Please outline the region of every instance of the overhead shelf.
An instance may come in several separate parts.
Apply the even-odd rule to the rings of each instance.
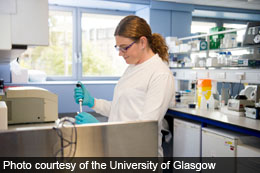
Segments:
[[[238,46],[226,48],[209,49],[209,41],[210,36],[221,34],[225,34],[247,29],[245,28],[241,28],[239,29],[235,29],[222,31],[213,33],[194,36],[186,37],[177,40],[184,41],[196,40],[200,38],[205,38],[208,46],[206,50],[194,50],[175,52],[171,52],[175,57],[179,55],[189,55],[193,56],[198,54],[202,57],[197,58],[196,62],[200,61],[204,59],[205,62],[211,58],[209,55],[215,55],[210,53],[228,52],[231,51],[233,56],[236,50],[238,60],[237,58],[234,64],[233,61],[229,63],[220,63],[209,65],[206,62],[205,65],[195,64],[185,61],[186,66],[178,67],[173,66],[177,64],[172,63],[170,68],[174,75],[176,80],[195,80],[200,79],[207,78],[221,82],[249,83],[260,84],[260,59],[248,59],[249,64],[241,62],[247,60],[242,58],[240,54],[241,52],[245,52],[249,53],[257,47],[253,46]],[[227,60],[228,56],[223,60]]]

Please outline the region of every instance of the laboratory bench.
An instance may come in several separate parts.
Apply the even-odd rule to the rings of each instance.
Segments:
[[[207,127],[205,126],[210,125],[237,132],[245,134],[252,136],[255,136],[260,138],[260,120],[258,119],[253,119],[241,116],[231,115],[225,114],[221,112],[218,110],[207,110],[196,108],[195,109],[183,107],[173,107],[168,109],[167,114],[168,115],[178,118],[182,118],[192,120],[201,123],[202,128],[203,127]]]
[[[79,157],[156,157],[158,154],[158,125],[157,121],[142,121],[138,122],[117,122],[109,123],[105,122],[79,125],[66,124],[62,127],[58,127],[54,122],[48,123],[37,123],[13,125],[9,125],[7,130],[0,130],[0,141],[5,141],[0,143],[0,157],[74,157],[72,156]]]

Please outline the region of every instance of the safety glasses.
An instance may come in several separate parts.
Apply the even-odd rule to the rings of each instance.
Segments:
[[[120,51],[124,53],[137,41],[133,41],[132,43],[125,47],[120,47],[116,45],[114,46],[117,51]]]

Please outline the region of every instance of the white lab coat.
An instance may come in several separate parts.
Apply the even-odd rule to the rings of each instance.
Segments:
[[[127,121],[150,120],[158,120],[159,134],[159,156],[163,156],[163,151],[161,146],[162,136],[161,132],[162,126],[162,121],[166,112],[168,108],[174,101],[174,95],[175,91],[174,84],[174,79],[172,74],[168,66],[167,66],[156,53],[153,57],[142,63],[137,65],[129,65],[125,72],[118,82],[115,88],[112,102],[106,100],[100,99],[96,99],[94,110],[98,113],[108,117],[109,122]]]

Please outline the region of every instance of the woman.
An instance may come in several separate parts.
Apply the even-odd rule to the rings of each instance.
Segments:
[[[168,48],[162,36],[156,33],[152,34],[150,26],[146,22],[145,20],[137,16],[131,15],[121,20],[116,29],[114,34],[116,42],[115,48],[119,51],[119,56],[122,56],[129,65],[128,67],[118,82],[114,90],[113,101],[108,101],[101,99],[94,99],[81,83],[82,88],[75,88],[75,95],[74,97],[77,104],[79,99],[83,99],[83,105],[86,105],[92,108],[96,112],[108,117],[108,122],[123,121],[156,120],[158,121],[159,129],[159,156],[163,156],[161,145],[162,133],[161,135],[162,121],[170,103],[173,103],[175,90],[174,87],[174,79],[172,74],[167,65],[168,61]],[[89,114],[85,113],[81,113],[76,116],[76,123],[80,124],[83,123],[98,122]]]

